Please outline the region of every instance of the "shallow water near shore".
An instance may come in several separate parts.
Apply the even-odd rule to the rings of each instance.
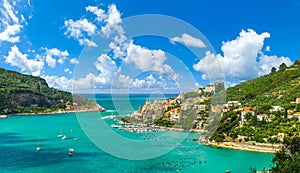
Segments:
[[[181,143],[173,150],[165,155],[156,158],[145,160],[128,160],[119,158],[106,153],[97,147],[86,137],[77,120],[75,112],[66,114],[61,114],[30,116],[11,116],[5,119],[0,119],[0,160],[0,172],[129,172],[220,172],[224,172],[230,169],[232,173],[249,172],[249,167],[256,167],[258,171],[271,166],[272,154],[260,153],[226,149],[216,148],[203,145],[191,140],[199,137],[198,134],[192,133]],[[114,129],[121,135],[133,139],[141,139],[150,134],[140,133],[131,133]],[[134,109],[143,104],[145,100],[141,97],[133,98],[135,104]],[[107,98],[101,97],[97,97],[97,102],[102,105],[101,101],[109,105]],[[99,117],[114,114],[114,111],[99,113]],[[68,156],[68,148],[74,148],[74,154],[72,157]],[[115,123],[112,119],[105,120],[108,126]],[[64,140],[56,136],[62,134],[68,137]],[[84,116],[92,113],[81,113],[77,116]],[[38,145],[42,148],[39,152],[35,149]],[[138,152],[137,150],[127,151],[133,153]],[[114,110],[112,105],[109,110]],[[121,142],[120,147],[123,147]]]

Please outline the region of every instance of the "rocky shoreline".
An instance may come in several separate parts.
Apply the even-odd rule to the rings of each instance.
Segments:
[[[20,113],[10,114],[6,115],[6,117],[11,116],[22,116],[24,115],[29,116],[33,115],[31,116],[38,115],[45,115],[60,114],[73,113],[90,112],[105,112],[106,110],[102,107],[99,105],[98,105],[99,106],[98,108],[86,109],[69,110],[60,110],[49,112],[45,112],[29,113]]]

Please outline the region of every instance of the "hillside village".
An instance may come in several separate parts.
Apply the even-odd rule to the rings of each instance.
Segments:
[[[218,98],[224,97],[224,82],[217,82],[203,88],[199,88],[189,93],[182,93],[175,98],[171,98],[164,100],[156,100],[151,102],[147,99],[144,105],[137,111],[130,115],[130,120],[144,124],[161,127],[172,128],[176,128],[204,133],[211,131],[216,132],[210,135],[209,140],[215,142],[248,142],[269,143],[273,144],[282,142],[285,137],[300,136],[300,97],[299,93],[300,71],[295,64],[292,67],[267,75],[249,82],[243,83],[233,90],[231,87],[228,93],[226,89],[227,99],[234,98],[240,98],[235,100],[218,100]],[[253,83],[259,83],[267,79],[277,83],[277,88],[271,87],[262,95],[252,96],[253,98],[245,99],[248,95],[241,95],[237,97],[237,91],[242,92],[247,87]],[[287,91],[282,89],[282,85],[292,85],[297,92],[288,98],[286,96]],[[288,82],[280,79],[283,75]],[[265,88],[256,88],[260,91]],[[275,92],[278,88],[280,88],[279,92]],[[292,76],[290,81],[289,76]]]
[[[196,98],[194,93],[186,93],[188,94],[182,93],[175,98],[171,98],[164,100],[156,100],[151,103],[147,98],[144,105],[140,107],[140,109],[132,114],[131,117],[135,118],[137,121],[148,124],[153,124],[161,126],[169,127],[173,127],[174,124],[181,121],[183,117],[182,118],[182,113],[186,111],[191,110],[198,115],[195,120],[195,125],[193,122],[193,125],[197,126],[203,122],[200,120],[207,118],[209,114],[210,109],[210,105],[209,103],[210,99],[207,95],[212,94],[220,83],[215,83],[217,84],[206,86],[208,87],[200,88],[196,91]],[[196,127],[196,129],[201,129],[200,127]]]

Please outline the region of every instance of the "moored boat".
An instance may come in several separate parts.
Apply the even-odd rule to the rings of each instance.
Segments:
[[[7,118],[7,115],[0,115],[0,118]]]
[[[100,118],[102,119],[115,119],[117,117],[113,115],[109,115],[111,116],[106,116]]]
[[[114,128],[122,128],[124,126],[118,125],[113,124],[109,127]]]
[[[70,148],[68,152],[69,157],[70,156],[73,156],[74,152],[74,149],[72,148]]]

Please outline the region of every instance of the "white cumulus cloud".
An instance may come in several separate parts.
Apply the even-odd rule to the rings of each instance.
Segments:
[[[136,68],[142,71],[151,71],[151,70],[160,72],[161,73],[165,73],[170,76],[170,77],[175,79],[178,76],[170,66],[165,63],[167,59],[165,52],[159,49],[160,50],[151,50],[142,46],[134,44],[132,40],[131,40],[129,44],[124,44],[122,50],[125,46],[125,58],[123,59],[125,63],[133,64]]]
[[[121,35],[124,34],[123,28],[121,25],[122,21],[121,17],[121,13],[118,10],[115,4],[112,4],[108,6],[108,10],[106,11],[95,6],[90,6],[86,7],[86,11],[89,12],[93,13],[96,17],[96,20],[99,22],[97,23],[101,23],[101,32],[104,36],[108,37],[115,32]]]
[[[196,47],[200,48],[204,48],[206,47],[205,43],[201,40],[185,33],[180,37],[175,37],[170,39],[171,42],[173,43],[178,42],[184,44],[185,46]]]
[[[62,76],[61,77],[57,76],[48,76],[44,75],[40,77],[44,78],[49,86],[50,87],[51,87],[62,90],[71,92],[72,90],[72,86],[73,80],[71,79],[67,79],[66,77]]]
[[[70,38],[72,38],[78,41],[81,46],[86,45],[95,47],[97,46],[96,43],[92,42],[87,38],[93,36],[96,32],[97,26],[92,23],[87,20],[87,19],[84,18],[76,21],[70,19],[64,22],[64,24],[66,28],[66,30],[64,34]]]
[[[207,52],[205,57],[201,59],[198,63],[193,66],[195,70],[203,73],[202,79],[206,79],[209,77],[214,78],[222,76],[223,71],[226,77],[229,78],[233,78],[241,80],[248,79],[262,75],[267,73],[271,71],[272,66],[278,66],[278,64],[285,61],[287,65],[292,63],[288,57],[267,56],[262,53],[262,49],[266,38],[270,38],[270,33],[266,32],[259,34],[251,29],[246,30],[248,31],[242,30],[237,38],[231,41],[223,42],[221,49],[223,53],[223,56],[219,54],[215,55],[210,52]],[[220,70],[222,67],[224,71]]]
[[[72,74],[72,72],[69,68],[65,68],[64,71],[65,72],[71,74]]]
[[[79,64],[79,62],[76,58],[72,58],[71,60],[70,58],[70,64]]]
[[[121,16],[121,15],[117,8],[115,4],[113,4],[109,6],[108,10],[107,15],[104,19],[104,20],[106,23],[106,25],[102,26],[101,31],[104,35],[108,37],[111,34],[115,31],[117,31],[119,34],[124,32],[122,26],[120,24],[122,23]]]
[[[89,12],[93,13],[96,17],[95,16],[95,21],[91,22],[84,18],[75,21],[72,19],[66,20],[64,23],[66,30],[64,34],[69,38],[72,38],[78,41],[81,46],[97,47],[98,45],[94,42],[90,40],[91,37],[98,33],[102,33],[104,36],[108,37],[112,34],[116,32],[120,35],[124,34],[123,28],[121,25],[122,21],[121,17],[121,13],[118,10],[115,4],[113,4],[108,6],[108,10],[106,11],[102,9],[95,6],[88,6],[85,8],[87,12]],[[97,32],[98,28],[97,26],[99,26],[101,32]]]
[[[94,74],[90,73],[88,74],[84,77],[74,80],[73,81],[73,89],[74,89],[76,93],[84,93],[84,90],[94,89],[95,87],[95,78],[96,76]]]
[[[207,79],[214,80],[221,80],[225,78],[221,63],[222,58],[220,54],[216,55],[212,53],[209,51],[207,51],[205,57],[201,59],[198,63],[193,65],[193,68],[197,71],[199,71],[203,73],[202,75],[202,79],[205,80],[209,80]]]
[[[167,74],[170,78],[174,79],[178,77],[178,74],[176,74],[170,65],[166,64],[167,58],[165,52],[162,50],[153,50],[134,44],[132,39],[125,36],[124,28],[122,26],[121,14],[118,10],[115,4],[111,4],[106,11],[95,6],[87,6],[85,10],[94,14],[96,19],[90,22],[83,18],[81,20],[75,21],[71,19],[64,22],[68,30],[64,33],[67,35],[78,40],[81,39],[86,39],[95,34],[100,34],[105,37],[109,38],[110,37],[112,41],[109,46],[112,50],[113,54],[111,57],[105,54],[100,55],[94,64],[99,73],[96,75],[89,74],[75,81],[80,85],[84,82],[88,84],[84,87],[91,87],[91,79],[94,83],[96,88],[108,88],[112,87],[119,88],[126,87],[130,82],[134,86],[141,86],[144,82],[143,86],[151,83],[150,78],[144,81],[137,79],[134,80],[121,72],[121,67],[115,63],[120,61],[122,65],[128,65],[134,68],[133,70],[138,70],[142,72],[147,71],[157,71],[161,73]],[[99,31],[88,32],[91,34],[84,34],[81,24],[84,20],[87,25],[93,24]],[[187,36],[192,42],[197,42],[196,45],[199,46],[199,42],[191,37]],[[70,60],[70,64],[77,64],[78,62],[75,58]],[[112,80],[115,78],[114,82],[115,86],[111,86]],[[151,82],[160,82],[154,80]],[[184,39],[186,39],[186,35],[184,35]]]
[[[272,67],[276,67],[274,68],[279,69],[279,66],[283,63],[284,63],[288,66],[292,65],[294,63],[289,59],[291,58],[280,56],[282,57],[277,57],[276,55],[270,56],[262,54],[259,58],[259,65],[261,69],[259,72],[259,76],[267,74],[271,72]]]
[[[6,0],[3,0],[3,4],[0,7],[1,18],[0,23],[1,28],[0,33],[0,42],[2,41],[6,41],[11,43],[15,43],[20,41],[20,36],[18,36],[19,33],[23,27],[21,24],[22,23],[26,22],[23,16],[24,21],[23,19],[22,21],[22,15],[20,16],[21,20],[21,22],[18,16],[18,11],[12,6],[15,5],[8,2],[10,1]]]
[[[100,72],[98,76],[95,78],[98,85],[99,83],[101,87],[105,86],[110,86],[111,83],[114,76],[114,74],[117,69],[117,67],[116,62],[111,59],[108,55],[104,54],[100,55],[95,63],[95,65],[98,71]]]
[[[11,49],[8,54],[9,55],[5,57],[5,61],[11,65],[14,66],[19,67],[23,72],[28,73],[29,73],[35,76],[39,76],[44,66],[44,62],[42,61],[30,59],[28,59],[28,55],[23,53],[19,51],[18,47],[15,44]]]
[[[150,70],[164,71],[163,66],[163,62],[165,62],[167,58],[164,51],[160,50],[150,50],[144,47],[137,45],[136,45],[131,42],[131,43],[127,49],[127,56],[125,60],[126,63],[132,63],[138,68],[145,71]]]
[[[96,15],[97,16],[96,19],[98,22],[102,22],[106,17],[105,10],[101,9],[96,6],[88,6],[87,8],[86,6],[86,11],[89,12],[90,12]]]
[[[54,68],[56,67],[56,62],[58,62],[60,64],[64,64],[64,62],[67,58],[69,56],[69,52],[66,50],[62,51],[56,48],[49,49],[47,48],[41,48],[45,51],[44,55],[41,56],[42,59],[45,59],[49,67]]]
[[[158,91],[165,90],[170,90],[174,91],[174,90],[178,89],[178,88],[175,83],[171,80],[165,77],[160,76],[155,74],[149,74],[149,75],[142,79],[137,79],[137,78],[133,80],[132,81],[130,85],[131,88],[142,90],[144,89],[145,91],[148,90],[160,90]]]
[[[46,55],[45,59],[49,67],[54,68],[56,67],[56,59],[52,58],[50,55]]]
[[[223,42],[222,48],[221,48],[224,54],[222,61],[223,66],[224,70],[229,77],[246,79],[248,78],[257,77],[257,73],[258,69],[257,64],[257,58],[258,54],[262,49],[265,39],[270,37],[269,33],[265,32],[261,34],[257,34],[253,29],[249,29],[246,31],[242,30],[239,36],[234,40],[226,42]]]

